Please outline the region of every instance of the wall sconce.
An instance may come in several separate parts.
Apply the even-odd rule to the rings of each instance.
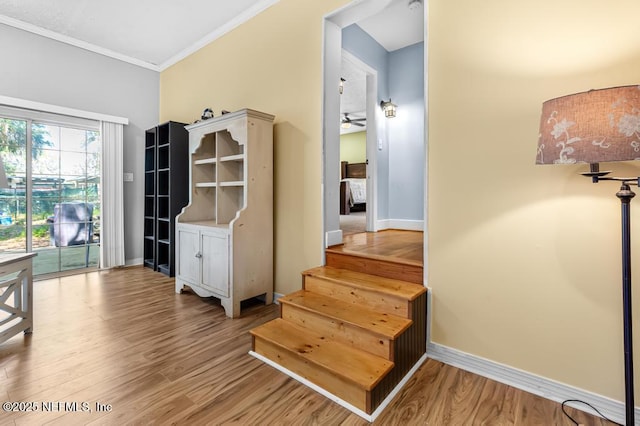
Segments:
[[[385,117],[389,118],[396,117],[396,113],[397,105],[393,104],[389,98],[389,101],[384,101],[383,99],[380,103],[381,109],[384,111]]]
[[[628,161],[640,159],[640,109],[640,86],[634,85],[583,92],[549,100],[543,103],[536,164],[563,164],[590,163],[590,171],[581,174],[591,178],[593,183],[604,181],[617,181],[621,183],[620,189],[616,194],[621,203],[623,334],[625,385],[625,399],[626,425],[635,425],[634,381],[633,364],[631,278],[630,203],[635,194],[629,186],[634,185],[640,186],[640,177],[617,177],[607,176],[610,172],[600,171],[599,162]]]
[[[342,95],[344,91],[344,82],[346,81],[345,79],[341,77],[340,79],[339,86],[339,94]]]

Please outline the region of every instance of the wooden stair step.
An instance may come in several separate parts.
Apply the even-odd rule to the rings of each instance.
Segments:
[[[396,279],[387,278],[349,270],[324,266],[320,266],[303,272],[304,275],[312,275],[333,281],[348,282],[351,286],[379,292],[408,300],[413,300],[425,292],[426,288],[420,285]]]
[[[312,329],[348,345],[361,348],[373,354],[394,361],[394,342],[413,322],[409,319],[369,309],[333,298],[304,290],[279,298],[282,318],[303,327]]]
[[[412,283],[338,268],[324,266],[310,269],[304,272],[304,289],[348,302],[354,305],[365,305],[375,310],[410,319],[411,302],[426,292],[426,287]]]
[[[278,318],[251,330],[254,351],[299,375],[364,411],[371,412],[370,393],[393,368],[393,362],[330,339],[323,335]]]
[[[387,278],[397,279],[416,284],[422,285],[424,281],[424,270],[421,262],[412,261],[404,259],[366,253],[362,253],[355,251],[344,250],[341,246],[335,246],[325,249],[326,265],[334,268],[345,269],[368,274],[375,275]]]

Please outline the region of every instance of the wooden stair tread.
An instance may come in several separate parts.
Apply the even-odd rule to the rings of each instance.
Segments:
[[[332,253],[336,254],[377,260],[380,261],[415,267],[423,268],[423,262],[399,257],[395,257],[382,254],[371,253],[371,252],[364,253],[354,250],[346,249],[342,243],[337,245],[328,247],[325,251],[327,253]]]
[[[278,318],[262,325],[250,331],[254,338],[261,338],[283,349],[296,354],[311,363],[319,366],[337,375],[367,391],[371,391],[393,367],[394,363],[385,359],[329,339],[308,329],[304,329],[282,319]]]
[[[279,298],[280,303],[295,305],[299,308],[314,312],[322,315],[326,317],[358,327],[388,339],[394,340],[412,324],[411,320],[394,315],[378,312],[368,309],[330,297],[303,290]]]
[[[411,301],[427,291],[425,287],[414,283],[357,272],[344,269],[335,268],[327,266],[321,266],[304,271],[303,275],[313,276],[336,282],[340,282],[355,287],[375,291],[393,296]]]

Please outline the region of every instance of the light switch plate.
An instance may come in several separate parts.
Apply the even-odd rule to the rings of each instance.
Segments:
[[[133,173],[129,172],[125,172],[124,174],[123,172],[123,178],[124,182],[133,182]]]

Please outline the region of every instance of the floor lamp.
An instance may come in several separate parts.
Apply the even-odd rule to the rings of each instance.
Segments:
[[[543,103],[536,164],[559,164],[590,163],[590,171],[582,174],[592,178],[593,183],[606,180],[621,182],[621,188],[616,194],[621,202],[623,323],[626,425],[634,425],[634,386],[633,363],[631,282],[630,225],[630,201],[636,194],[630,189],[630,185],[640,186],[640,177],[626,178],[610,177],[608,172],[601,172],[598,164],[602,162],[636,160],[640,159],[640,85],[595,90],[574,94],[550,100]]]

